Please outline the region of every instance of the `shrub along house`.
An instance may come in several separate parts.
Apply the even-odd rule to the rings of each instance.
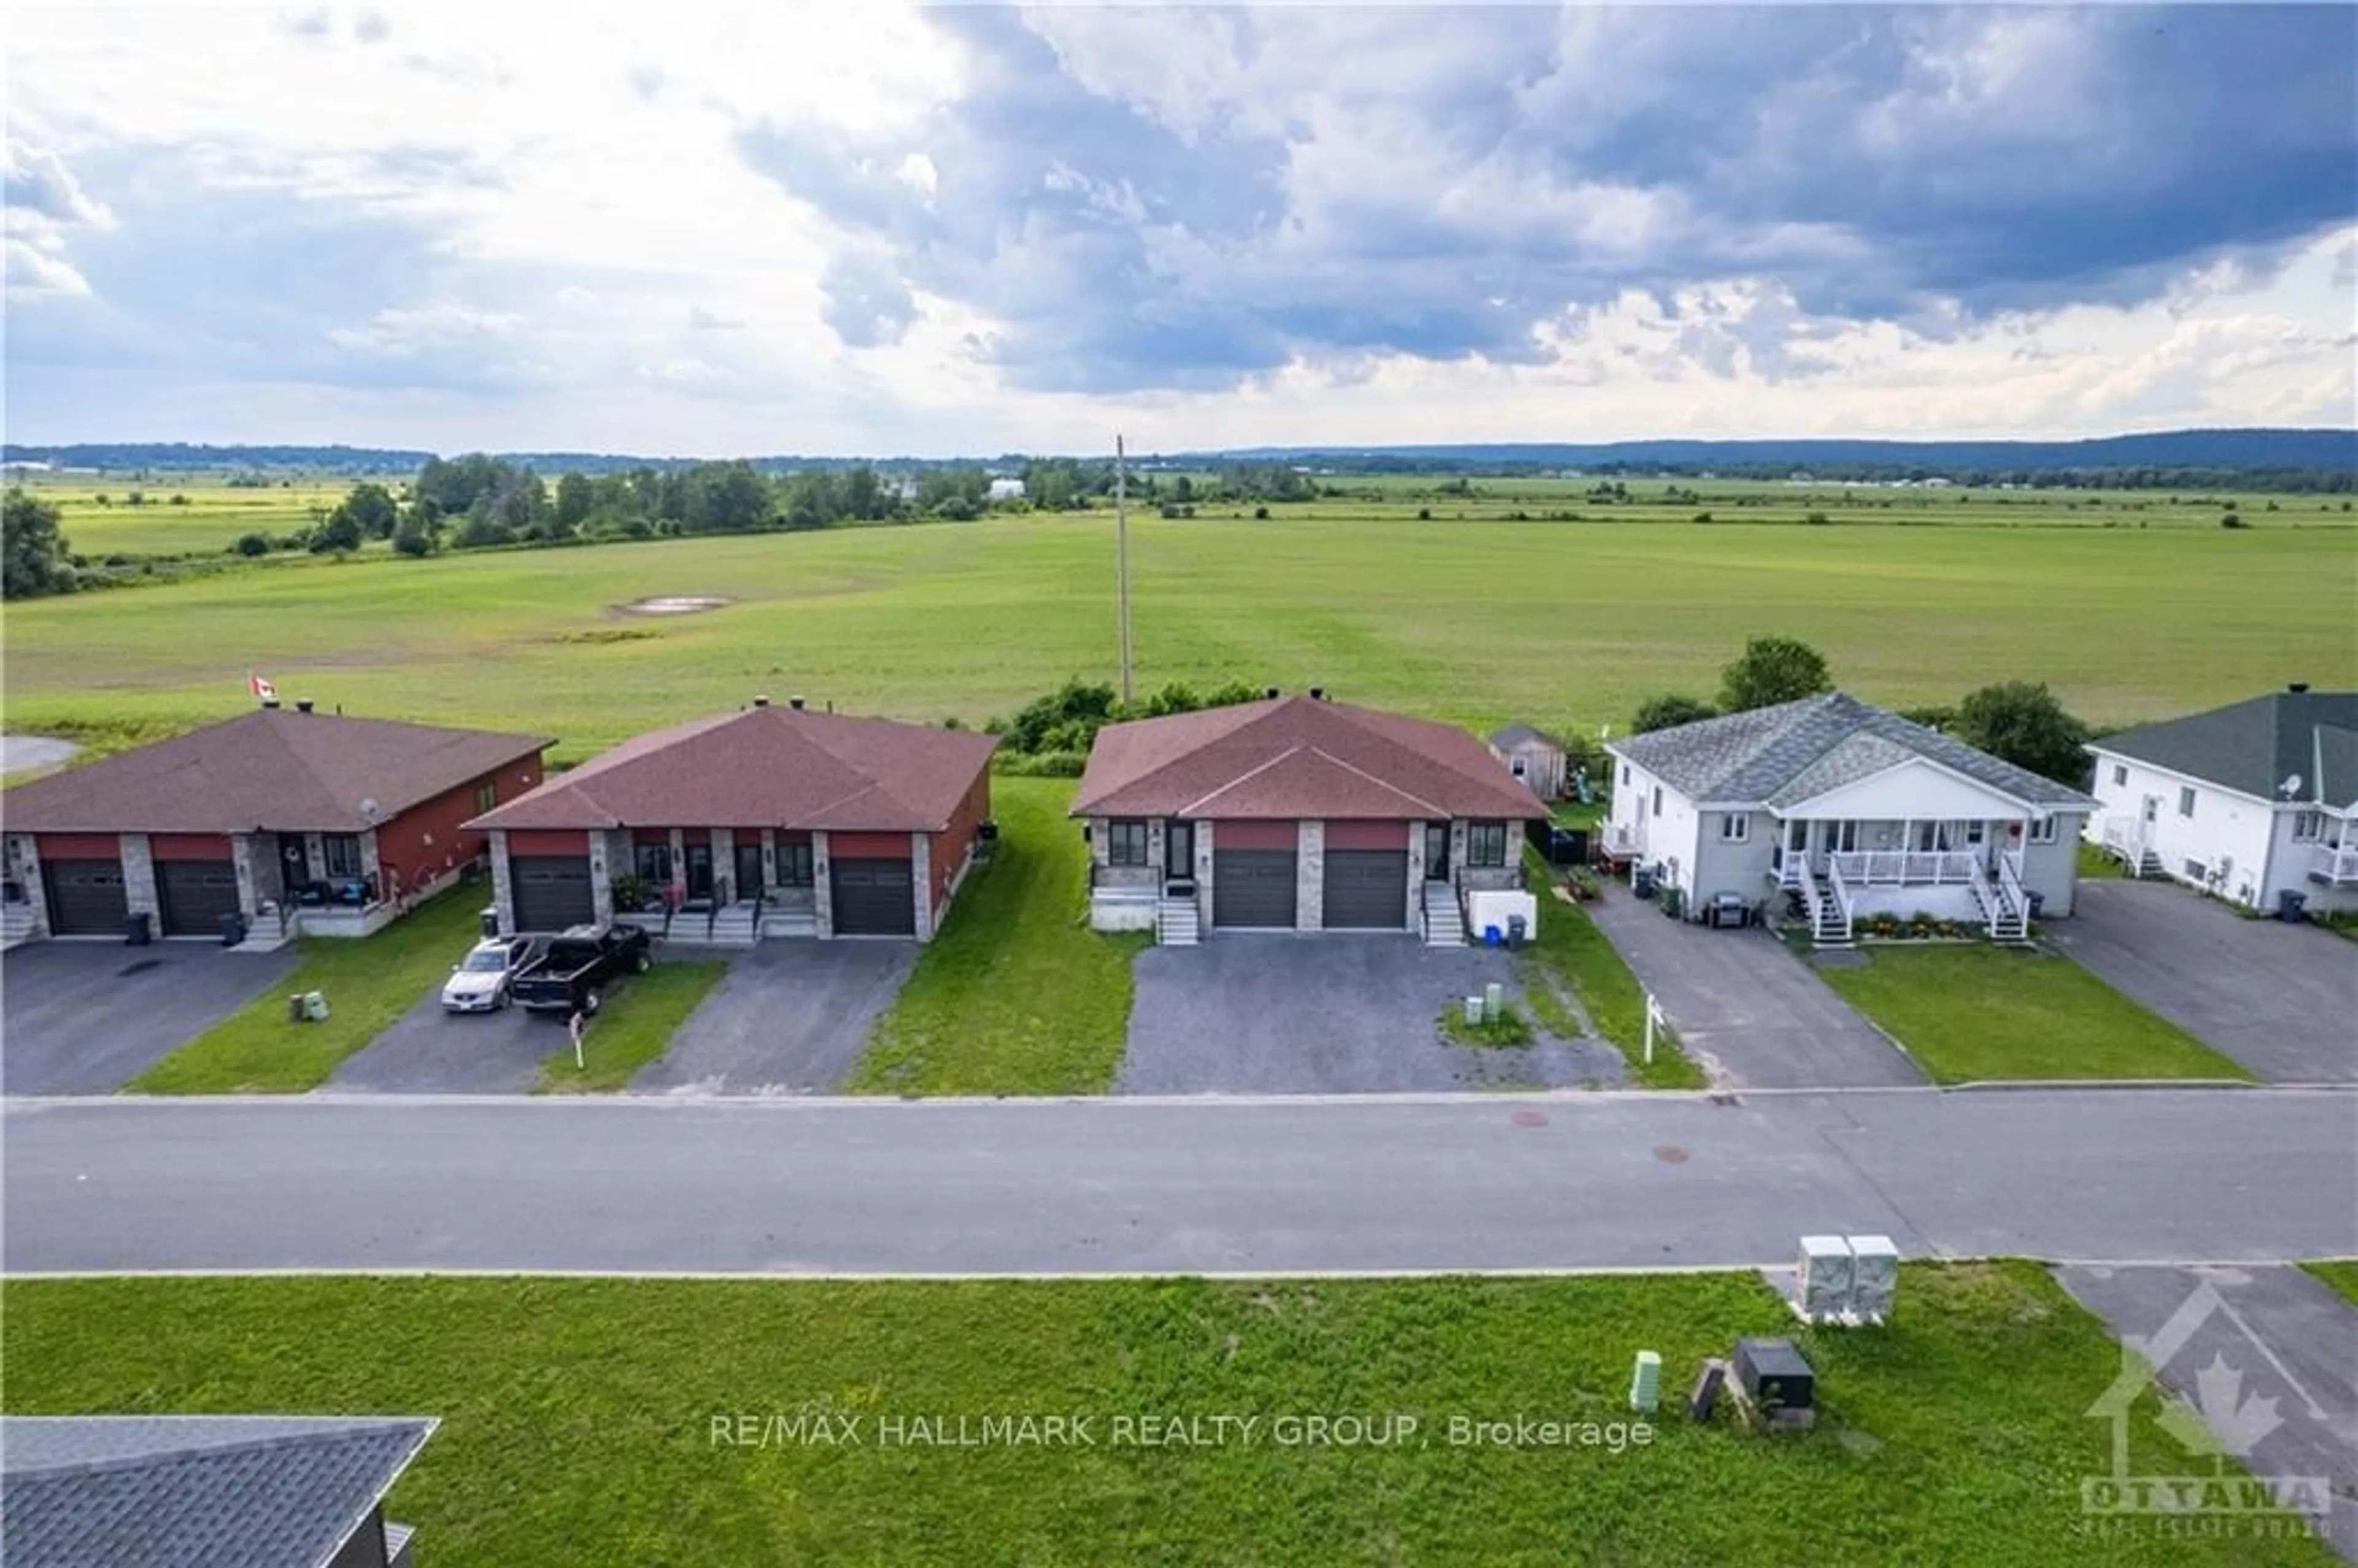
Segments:
[[[1820,943],[1848,944],[1855,918],[1873,913],[1974,920],[2001,940],[2023,936],[2035,905],[2046,917],[2070,914],[2076,880],[2076,842],[2091,797],[1838,692],[1611,741],[1605,747],[1615,762],[1612,811],[1604,829],[1604,853],[1641,865],[1691,918],[1702,918],[1705,902],[1733,892],[1748,904],[1779,889],[1799,895]]]
[[[490,838],[498,916],[503,931],[545,931],[652,910],[668,913],[673,935],[741,946],[763,937],[886,935],[930,940],[989,828],[989,761],[997,742],[990,736],[807,710],[799,697],[782,708],[757,697],[750,708],[634,738],[470,823]]]
[[[1194,943],[1199,930],[1417,930],[1439,945],[1462,942],[1466,892],[1520,887],[1523,823],[1547,816],[1540,800],[1472,735],[1447,726],[1325,699],[1317,687],[1308,694],[1105,726],[1098,733],[1072,809],[1091,841],[1091,924],[1098,930],[1154,929],[1163,942]]]
[[[2358,692],[2320,693],[2296,684],[2283,692],[2106,736],[2090,744],[2096,764],[2093,788],[2103,808],[2090,822],[2088,838],[2140,876],[2170,876],[2252,908],[2275,912],[2287,893],[2319,910],[2358,909]]]
[[[144,914],[161,935],[221,937],[223,915],[240,915],[255,929],[256,946],[274,945],[287,935],[283,923],[263,921],[264,905],[289,910],[304,935],[363,935],[388,923],[408,901],[438,889],[482,854],[484,838],[464,824],[505,795],[521,794],[540,782],[546,738],[316,713],[304,702],[291,711],[275,706],[28,783],[5,792],[9,936],[124,936],[129,917]]]

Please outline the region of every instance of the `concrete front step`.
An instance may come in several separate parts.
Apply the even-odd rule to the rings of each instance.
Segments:
[[[1169,946],[1195,946],[1200,943],[1199,915],[1195,903],[1187,900],[1164,900],[1158,904],[1156,923],[1156,935],[1159,944]]]

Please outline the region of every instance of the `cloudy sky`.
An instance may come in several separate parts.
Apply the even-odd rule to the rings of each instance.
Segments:
[[[2358,287],[2358,11],[2350,7],[1777,8],[813,9],[724,12],[697,5],[513,6],[478,4],[301,8],[12,7],[6,44],[5,398],[11,440],[184,439],[694,453],[1086,450],[1125,430],[1136,447],[1783,435],[2064,436],[2203,424],[2350,424]]]

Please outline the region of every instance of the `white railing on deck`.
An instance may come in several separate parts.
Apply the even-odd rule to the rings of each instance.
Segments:
[[[1969,882],[1976,860],[1976,850],[1878,850],[1871,851],[1837,852],[1827,857],[1830,866],[1840,872],[1844,880],[1863,885],[1931,885]]]
[[[2358,848],[2339,849],[2324,845],[2317,850],[2314,870],[2330,882],[2337,883],[2358,881]]]
[[[1835,940],[1848,941],[1851,935],[1854,913],[1854,900],[1848,889],[1840,856],[1829,858],[1828,881],[1840,918],[1839,930],[1833,934]]]
[[[2102,843],[2104,849],[2134,863],[2141,862],[2145,856],[2151,851],[2152,836],[2150,825],[2138,816],[2116,816],[2105,818],[2102,831]]]

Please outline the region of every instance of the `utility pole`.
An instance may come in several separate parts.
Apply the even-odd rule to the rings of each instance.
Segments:
[[[1126,467],[1123,437],[1116,435],[1117,579],[1121,697],[1126,708],[1133,700],[1131,628],[1130,623],[1127,543]]]

